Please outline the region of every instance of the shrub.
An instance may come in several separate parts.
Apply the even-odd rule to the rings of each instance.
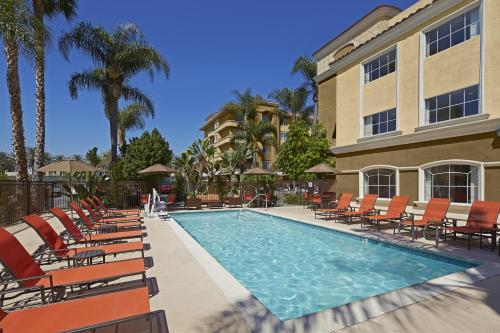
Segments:
[[[296,194],[288,193],[284,195],[284,200],[285,204],[294,205],[301,205],[303,202],[303,194],[298,193]]]

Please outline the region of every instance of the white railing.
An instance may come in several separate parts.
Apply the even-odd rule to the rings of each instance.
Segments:
[[[258,194],[250,200],[246,205],[247,209],[253,201],[260,197],[264,197],[265,202],[266,206],[265,206],[267,210],[268,206],[268,202],[267,195],[265,194]]]

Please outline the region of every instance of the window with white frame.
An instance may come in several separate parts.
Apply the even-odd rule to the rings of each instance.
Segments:
[[[287,134],[287,132],[280,131],[280,142],[282,142],[286,141],[287,137],[288,132]]]
[[[263,168],[267,170],[270,170],[271,168],[271,162],[268,160],[264,160],[263,163]]]
[[[392,198],[396,193],[396,170],[392,169],[384,168],[374,169],[363,172],[363,180],[364,194],[377,194],[381,198]]]
[[[391,132],[396,130],[396,117],[397,119],[396,109],[393,109],[364,117],[364,135],[365,137]]]
[[[364,78],[365,83],[373,81],[388,74],[396,71],[396,64],[397,60],[396,55],[396,48],[365,64],[364,65]]]
[[[434,166],[424,169],[424,198],[426,201],[433,197],[438,198],[450,198],[451,202],[464,203],[471,203],[479,198],[480,185],[479,184],[479,178],[480,168],[476,166],[464,164],[449,164],[445,164]]]
[[[426,124],[429,124],[474,115],[479,113],[479,86],[475,85],[467,88],[458,90],[453,92],[430,98],[426,100]]]
[[[480,18],[479,7],[478,7],[447,21],[436,28],[426,33],[426,52],[427,56],[431,56],[479,35],[480,33]]]

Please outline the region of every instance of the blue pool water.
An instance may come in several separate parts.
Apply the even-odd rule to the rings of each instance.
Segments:
[[[425,252],[376,241],[368,240],[349,234],[309,225],[282,218],[243,210],[238,218],[238,211],[218,212],[172,214],[175,220],[243,285],[275,315],[281,320],[291,319],[405,287],[472,267],[476,264],[461,261]]]

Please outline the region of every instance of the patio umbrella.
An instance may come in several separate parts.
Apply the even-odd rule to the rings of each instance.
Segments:
[[[306,170],[305,169],[305,173],[313,173],[332,174],[336,174],[340,172],[336,169],[324,163],[320,163],[322,164],[319,164]]]
[[[242,176],[243,175],[271,175],[273,174],[271,171],[258,167],[247,170],[248,171],[243,172]]]
[[[154,165],[149,167],[138,172],[139,174],[150,175],[156,175],[167,174],[176,173],[175,169],[171,168],[171,167],[160,164],[156,164]]]
[[[76,160],[63,160],[57,162],[51,163],[36,170],[39,172],[63,172],[71,174],[72,172],[93,172],[97,171],[97,168]],[[73,201],[72,180],[71,175],[69,176],[70,200]],[[73,218],[73,210],[71,210],[71,215]]]

